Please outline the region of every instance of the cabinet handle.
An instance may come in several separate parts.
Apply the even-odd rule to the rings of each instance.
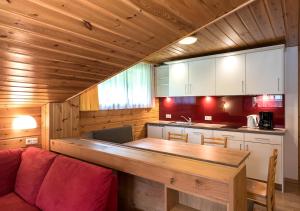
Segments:
[[[278,76],[277,80],[278,90],[279,91],[280,82],[280,78]]]
[[[248,145],[246,145],[246,151],[248,151]]]
[[[187,94],[187,84],[185,84],[185,94]]]
[[[192,84],[189,84],[189,92],[191,95],[191,92]]]
[[[242,79],[242,93],[244,93],[244,81]]]
[[[271,139],[263,138],[255,138],[255,140],[268,141]]]
[[[229,138],[233,138],[235,136],[229,135],[221,135],[224,137]]]
[[[242,146],[240,143],[240,151]]]

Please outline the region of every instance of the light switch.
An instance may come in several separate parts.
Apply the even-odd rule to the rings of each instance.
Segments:
[[[205,116],[205,120],[207,121],[211,121],[212,120],[212,116]]]
[[[169,119],[173,118],[172,117],[171,114],[166,114],[166,118]]]
[[[38,138],[36,137],[29,137],[25,139],[25,141],[26,145],[33,145],[38,144]]]

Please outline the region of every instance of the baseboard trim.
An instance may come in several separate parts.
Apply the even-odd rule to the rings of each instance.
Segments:
[[[289,178],[284,178],[284,182],[295,184],[299,184],[299,180],[297,180]]]

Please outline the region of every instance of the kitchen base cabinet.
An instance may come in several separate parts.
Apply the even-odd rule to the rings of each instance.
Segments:
[[[282,141],[283,137],[281,136],[272,135],[254,134],[245,134],[245,150],[250,151],[250,155],[246,162],[247,170],[247,177],[265,181],[267,181],[268,171],[269,159],[272,154],[274,149],[278,149],[278,153],[275,183],[283,185],[283,166]],[[252,140],[255,138],[255,141]]]
[[[227,138],[227,148],[234,149],[244,150],[244,134],[239,132],[223,131],[216,130],[215,132],[214,130],[214,137],[219,138]]]
[[[168,134],[169,132],[178,134],[182,134],[184,133],[184,129],[185,128],[181,127],[165,126],[164,131],[164,139],[168,139]]]
[[[188,135],[188,142],[191,143],[200,144],[201,142],[201,136],[203,135],[205,137],[212,137],[213,135],[213,130],[199,129],[189,128],[185,128],[184,134],[185,133],[189,134]]]
[[[163,138],[163,136],[164,126],[157,126],[151,125],[147,125],[147,137],[154,138],[164,139]]]

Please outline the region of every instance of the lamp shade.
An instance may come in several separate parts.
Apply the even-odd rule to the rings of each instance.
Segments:
[[[37,123],[35,119],[31,116],[27,115],[21,115],[16,117],[15,117],[12,124],[12,128],[15,129],[32,129],[37,128]]]

